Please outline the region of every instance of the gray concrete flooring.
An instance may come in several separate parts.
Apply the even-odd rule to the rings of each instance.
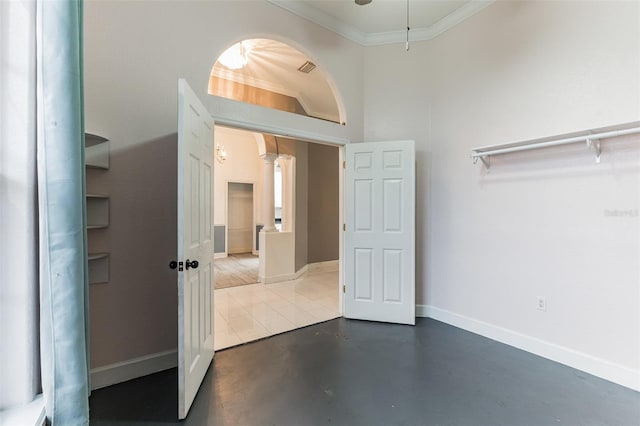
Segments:
[[[341,318],[216,353],[214,361],[195,400],[188,418],[182,422],[177,421],[177,370],[173,369],[92,392],[90,403],[92,425],[322,425],[640,425],[640,393],[627,389],[576,370],[433,320],[419,318],[416,327],[347,320]]]

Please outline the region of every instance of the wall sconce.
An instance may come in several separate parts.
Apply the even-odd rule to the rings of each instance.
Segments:
[[[217,144],[215,152],[217,161],[222,164],[225,161],[227,157],[227,153],[224,147],[218,144]]]

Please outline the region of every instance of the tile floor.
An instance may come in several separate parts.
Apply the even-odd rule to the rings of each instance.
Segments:
[[[274,284],[254,284],[215,290],[214,297],[214,340],[215,350],[223,349],[320,322],[340,317],[338,285],[338,272],[308,272],[298,279]]]

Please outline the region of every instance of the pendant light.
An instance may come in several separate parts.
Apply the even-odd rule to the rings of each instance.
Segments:
[[[409,33],[410,29],[409,22],[409,0],[406,0],[406,22],[407,26],[406,37],[406,47],[405,45],[406,51],[409,51],[410,47],[409,42]]]

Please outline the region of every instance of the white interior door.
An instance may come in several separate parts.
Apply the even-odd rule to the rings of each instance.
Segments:
[[[415,151],[413,140],[392,142],[360,143],[346,145],[345,202],[346,229],[345,234],[344,316],[348,318],[408,324],[415,325]]]
[[[178,411],[180,420],[185,418],[214,355],[213,328],[213,255],[214,251],[212,233],[213,197],[214,121],[185,80],[180,78],[178,88],[179,95],[178,128],[178,293],[178,384],[179,394]]]

